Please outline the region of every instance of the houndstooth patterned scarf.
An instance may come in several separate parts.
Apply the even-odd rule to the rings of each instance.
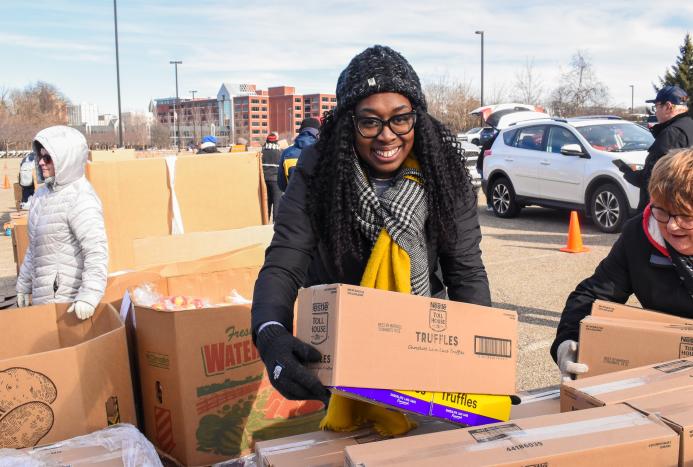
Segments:
[[[428,266],[427,245],[425,235],[425,224],[428,213],[425,191],[422,184],[404,177],[408,175],[416,177],[419,181],[423,179],[421,172],[412,168],[402,167],[397,175],[394,184],[384,192],[380,199],[376,194],[361,166],[358,156],[354,153],[353,164],[355,169],[358,194],[358,210],[355,214],[361,231],[370,241],[372,249],[382,229],[386,229],[392,239],[407,252],[411,261],[411,283],[412,293],[416,295],[430,296],[430,287]]]

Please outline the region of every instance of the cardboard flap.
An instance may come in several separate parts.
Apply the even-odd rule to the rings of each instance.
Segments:
[[[0,327],[4,333],[11,332],[13,339],[0,338],[0,360],[59,349],[61,345],[58,330],[56,306],[51,304],[1,311],[0,316]]]
[[[57,305],[57,321],[59,338],[61,347],[69,347],[77,345],[123,327],[123,324],[120,320],[117,313],[110,304],[102,303],[97,306],[94,314],[91,318],[84,320],[80,319],[72,313],[67,313],[68,304],[61,304]]]

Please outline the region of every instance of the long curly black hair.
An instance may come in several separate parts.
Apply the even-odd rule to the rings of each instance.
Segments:
[[[368,241],[359,230],[354,214],[358,204],[354,170],[351,160],[354,153],[354,127],[352,121],[355,108],[342,109],[338,107],[325,114],[316,148],[320,155],[312,177],[308,181],[307,210],[316,234],[325,242],[338,272],[343,273],[343,260],[348,254],[362,261]],[[476,205],[476,194],[472,187],[470,174],[465,166],[464,152],[454,135],[440,122],[426,112],[416,109],[417,116],[413,151],[419,163],[423,177],[429,212],[427,224],[427,237],[435,236],[444,243],[457,241],[457,234],[453,220],[456,209],[473,209]]]

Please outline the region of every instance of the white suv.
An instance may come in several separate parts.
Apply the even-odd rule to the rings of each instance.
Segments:
[[[484,155],[483,188],[492,201],[493,210],[498,217],[507,218],[516,216],[524,206],[531,205],[579,210],[585,212],[600,230],[611,233],[620,231],[623,224],[636,210],[639,199],[639,189],[625,181],[621,173],[612,162],[619,158],[635,170],[641,169],[653,138],[648,130],[617,117],[602,117],[544,118],[519,122],[501,131],[491,147]]]

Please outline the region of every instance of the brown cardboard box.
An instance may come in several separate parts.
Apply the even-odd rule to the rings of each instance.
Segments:
[[[162,451],[187,465],[206,465],[249,453],[255,441],[317,430],[323,414],[322,404],[314,401],[287,401],[272,388],[251,337],[249,305],[210,308],[187,311],[166,312],[140,306],[135,307],[137,344],[146,436]],[[210,298],[211,303],[221,303],[233,287],[245,297],[250,297],[260,267],[253,267],[166,277],[159,291],[165,295],[190,295]]]
[[[566,382],[561,385],[561,411],[563,412],[614,404],[631,401],[642,397],[664,393],[684,388],[693,387],[693,358],[675,360],[637,368]]]
[[[135,423],[132,388],[126,343],[125,330],[116,310],[111,305],[101,305],[91,319],[81,321],[73,313],[67,314],[68,303],[7,310],[0,314],[0,329],[5,330],[0,346],[0,447],[29,447],[41,443],[49,443],[92,432],[118,422]]]
[[[487,394],[513,394],[515,390],[515,374],[517,347],[517,317],[515,312],[450,301],[348,285],[333,284],[300,289],[298,298],[297,337],[315,346],[323,354],[323,362],[311,365],[323,385],[367,388]]]
[[[15,202],[15,206],[17,211],[20,211],[21,207],[22,197],[22,187],[18,182],[14,182],[16,183],[13,183],[13,191]]]
[[[90,434],[43,446],[18,450],[12,452],[0,451],[1,463],[7,466],[34,465],[67,467],[85,465],[103,467],[128,467],[141,466],[154,467],[162,465],[155,448],[134,426],[127,424],[118,424]]]
[[[17,267],[18,275],[29,245],[28,220],[28,212],[27,215],[16,216],[11,218],[12,230],[12,240],[14,257]]]
[[[344,463],[344,450],[347,446],[384,440],[384,438],[370,429],[364,429],[353,432],[343,433],[328,431],[320,431],[271,440],[257,443],[255,449],[258,467],[342,467]],[[411,416],[418,426],[402,437],[408,437],[457,429],[458,425]]]
[[[270,244],[273,234],[273,225],[260,225],[237,229],[220,231],[196,232],[179,235],[170,235],[137,239],[133,241],[135,268],[146,268],[157,265],[194,260],[221,254],[248,246],[258,244],[262,245],[264,251]]]
[[[519,393],[516,395],[520,400],[520,404],[512,406],[511,410],[510,419],[512,420],[550,414],[560,413],[560,386],[552,386],[554,387],[543,388]]]
[[[693,323],[670,323],[654,321],[604,318],[597,316],[588,316],[580,322],[580,344],[578,358],[579,362],[587,364],[590,372],[578,377],[583,378],[685,357],[693,356]]]
[[[593,304],[591,312],[591,316],[636,320],[650,321],[666,323],[693,323],[693,320],[669,314],[640,308],[627,305],[614,303],[601,300],[596,300]]]
[[[675,431],[680,435],[680,449],[679,466],[689,466],[693,465],[693,387],[644,397],[628,402],[628,405],[648,415],[655,415],[665,422]]]
[[[679,440],[675,432],[655,417],[648,417],[626,405],[617,405],[569,413],[549,415],[478,427],[346,447],[346,466],[369,466],[394,465],[408,467],[439,465],[490,466],[563,466],[586,467],[619,465],[676,466],[678,459]]]
[[[89,163],[86,167],[86,174],[103,203],[104,217],[109,243],[109,272],[135,269],[133,240],[141,238],[171,235],[174,218],[166,158],[148,159]],[[210,154],[175,158],[175,193],[180,211],[180,219],[185,233],[233,229],[265,223],[266,212],[265,185],[262,181],[260,159],[255,153],[230,156]]]
[[[96,162],[108,162],[126,160],[135,160],[135,149],[117,148],[119,149],[107,150],[91,150],[89,153],[88,160]]]

